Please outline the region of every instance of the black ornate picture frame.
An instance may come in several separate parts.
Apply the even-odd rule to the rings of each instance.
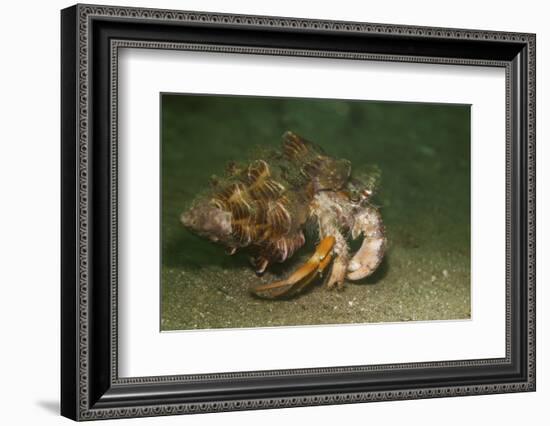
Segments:
[[[61,12],[62,90],[62,206],[61,371],[61,414],[75,420],[84,420],[378,401],[529,391],[535,391],[535,34],[298,19],[84,5],[76,5]],[[506,73],[506,205],[506,357],[500,358],[416,363],[326,367],[309,369],[125,378],[118,376],[117,277],[117,124],[118,50],[123,47],[305,57],[501,67]]]

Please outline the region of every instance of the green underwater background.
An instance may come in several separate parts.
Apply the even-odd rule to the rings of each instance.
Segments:
[[[161,331],[176,330],[358,323],[469,319],[471,315],[470,256],[470,105],[463,105],[226,96],[161,94]],[[331,156],[351,160],[354,172],[375,164],[382,172],[381,183],[373,204],[379,206],[386,229],[388,248],[383,262],[374,274],[361,281],[347,283],[343,291],[327,291],[320,278],[295,298],[279,300],[264,300],[253,296],[249,290],[253,286],[279,279],[289,274],[310,256],[316,242],[313,237],[287,262],[270,267],[262,277],[257,277],[244,253],[228,256],[223,248],[190,233],[179,223],[179,217],[197,195],[207,188],[211,175],[223,175],[227,162],[245,160],[256,146],[279,148],[282,135],[288,129],[318,144]]]

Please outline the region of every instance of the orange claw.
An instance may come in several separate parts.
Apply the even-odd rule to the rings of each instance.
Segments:
[[[335,243],[335,238],[332,236],[327,236],[318,245],[313,255],[299,268],[286,279],[272,283],[258,286],[250,290],[255,294],[261,297],[274,298],[288,294],[292,292],[296,292],[300,290],[310,283],[317,275],[322,273],[330,263],[332,259],[332,249]]]

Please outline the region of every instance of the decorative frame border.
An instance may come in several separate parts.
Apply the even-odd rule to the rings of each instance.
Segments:
[[[77,195],[76,242],[77,264],[75,317],[78,326],[76,330],[77,354],[74,389],[77,393],[76,406],[63,409],[65,415],[80,420],[252,409],[453,396],[524,391],[533,391],[535,387],[535,38],[533,34],[392,25],[192,12],[83,5],[76,5],[73,10],[77,23],[77,45],[76,86],[78,91],[76,120],[77,124],[76,159]],[[307,396],[242,399],[196,403],[170,403],[132,407],[95,407],[90,397],[90,369],[89,360],[91,345],[89,306],[90,272],[90,146],[89,121],[91,92],[89,74],[91,37],[90,32],[92,19],[113,18],[151,22],[194,23],[246,27],[311,30],[327,32],[394,35],[455,40],[505,41],[525,45],[527,50],[527,176],[526,189],[528,243],[527,248],[527,380],[518,382],[472,386],[456,386],[369,392],[337,393]],[[111,136],[111,238],[110,242],[111,274],[111,357],[110,380],[114,387],[133,383],[142,385],[188,381],[251,377],[298,375],[314,373],[352,372],[412,368],[485,365],[509,363],[511,358],[511,287],[510,283],[511,225],[511,140],[514,129],[510,129],[512,87],[510,62],[503,61],[358,53],[203,44],[159,42],[113,39],[110,44]],[[438,63],[505,67],[506,71],[506,205],[506,358],[356,367],[331,367],[318,369],[286,370],[189,376],[168,376],[119,379],[117,365],[117,161],[117,91],[118,49],[123,47],[188,50],[248,54],[283,55],[386,61]]]

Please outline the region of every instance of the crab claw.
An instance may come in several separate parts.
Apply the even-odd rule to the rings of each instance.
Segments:
[[[354,281],[367,277],[378,267],[384,255],[386,244],[386,239],[384,233],[384,227],[379,212],[372,207],[368,207],[356,216],[354,225],[352,229],[352,238],[356,238],[362,233],[364,239],[361,246],[352,258],[348,264],[347,279]]]
[[[307,285],[323,272],[330,263],[332,259],[332,250],[335,243],[335,239],[332,235],[323,239],[317,247],[313,255],[299,268],[286,279],[272,283],[258,286],[250,290],[259,297],[274,298],[278,297],[299,291]]]

